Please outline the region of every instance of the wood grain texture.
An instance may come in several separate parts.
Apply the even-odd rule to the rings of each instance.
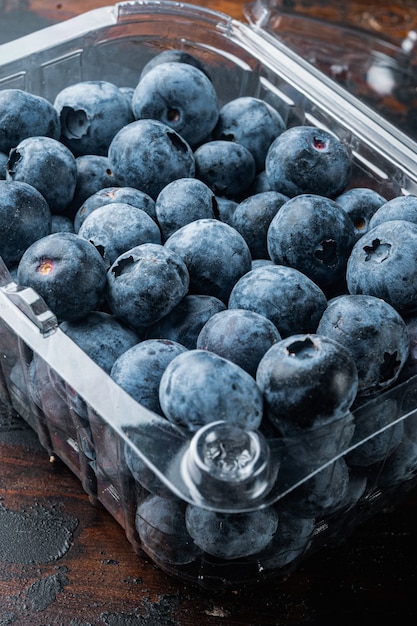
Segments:
[[[221,594],[195,588],[173,579],[133,553],[122,529],[104,509],[92,506],[75,477],[59,462],[52,464],[31,430],[18,418],[2,408],[3,419],[0,434],[0,623],[33,626],[141,625],[170,626],[222,625],[229,626],[285,625],[365,624],[384,617],[406,625],[417,616],[414,591],[417,580],[417,569],[415,565],[417,500],[415,490],[396,510],[378,516],[356,531],[344,545],[322,551],[309,559],[287,579],[270,583],[259,589],[231,590]],[[47,532],[52,544],[42,544]]]
[[[232,590],[219,594],[188,586],[164,574],[151,563],[135,555],[122,529],[104,509],[92,506],[76,477],[59,461],[52,464],[33,433],[22,420],[4,407],[0,408],[0,625],[33,626],[290,626],[363,625],[382,620],[407,626],[417,618],[415,591],[417,583],[416,548],[417,491],[413,491],[401,506],[368,522],[351,536],[343,546],[324,550],[309,559],[288,579],[244,591]],[[322,0],[315,2],[293,2],[293,7],[319,17],[359,23],[375,30],[382,28],[399,37],[417,25],[415,1],[384,4],[373,2],[332,3]],[[91,0],[65,0],[61,2],[0,0],[0,28],[23,32],[76,15],[81,12],[111,3]],[[233,0],[204,0],[198,3],[242,19],[244,3]]]

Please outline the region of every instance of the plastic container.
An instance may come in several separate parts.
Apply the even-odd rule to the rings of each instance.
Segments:
[[[49,455],[61,458],[81,481],[93,504],[100,501],[123,527],[133,549],[170,573],[199,586],[216,588],[259,583],[271,577],[287,575],[307,555],[332,542],[341,542],[365,519],[394,505],[417,483],[417,379],[410,379],[334,422],[298,437],[284,438],[265,432],[246,432],[215,420],[192,437],[135,402],[58,328],[56,318],[32,289],[17,287],[4,263],[0,267],[0,397],[32,426]],[[371,186],[387,198],[417,191],[414,143],[258,25],[243,24],[225,15],[187,4],[152,2],[127,2],[96,10],[0,47],[0,88],[21,87],[52,100],[61,88],[78,80],[106,79],[120,86],[135,86],[142,66],[156,53],[167,48],[181,48],[199,57],[207,66],[222,102],[241,95],[260,96],[278,108],[288,125],[307,123],[329,129],[352,147],[354,158],[352,186]],[[227,533],[216,542],[220,549],[213,551],[189,534],[190,518],[195,529],[198,518],[203,516],[203,539],[223,530]],[[251,546],[241,549],[241,534]]]
[[[246,6],[246,17],[252,22],[272,34],[310,63],[395,125],[413,139],[417,139],[417,128],[414,117],[417,74],[415,51],[417,40],[415,7],[401,8],[387,7],[378,2],[370,3],[365,13],[363,5],[339,5],[318,7],[316,2],[298,2],[289,3],[282,0],[260,0]]]

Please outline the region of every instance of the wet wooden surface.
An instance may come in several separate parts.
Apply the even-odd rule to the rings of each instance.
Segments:
[[[231,590],[222,595],[193,588],[171,578],[134,554],[124,532],[106,511],[92,506],[74,475],[59,462],[52,465],[33,433],[19,417],[1,407],[0,416],[0,626],[11,624],[22,626],[137,626],[215,626],[360,625],[381,621],[406,625],[414,623],[417,616],[416,588],[417,584],[417,494],[415,489],[400,507],[372,520],[355,532],[343,546],[324,550],[307,560],[302,567],[285,581],[270,583],[262,588],[243,591]],[[0,0],[0,40],[4,41],[107,3],[98,1],[65,0],[61,2]],[[366,2],[346,3],[336,17],[346,20],[368,20],[367,26],[378,30],[382,24],[400,35],[417,22],[415,1],[389,4]],[[201,3],[242,19],[242,3],[231,0],[207,0]],[[335,18],[335,4],[323,0],[313,3],[293,3],[323,17]]]

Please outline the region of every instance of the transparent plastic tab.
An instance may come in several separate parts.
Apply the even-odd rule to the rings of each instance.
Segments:
[[[13,280],[6,266],[0,257],[0,287],[11,301],[26,315],[29,320],[33,322],[44,337],[55,331],[58,324],[56,316],[50,311],[42,298],[31,288],[23,287],[16,284]]]

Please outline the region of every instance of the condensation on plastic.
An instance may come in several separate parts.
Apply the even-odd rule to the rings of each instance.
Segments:
[[[417,379],[410,379],[338,420],[291,438],[270,438],[264,432],[248,433],[217,421],[192,436],[135,402],[57,327],[56,320],[35,293],[17,287],[4,264],[0,263],[0,400],[15,408],[33,428],[51,457],[59,456],[78,477],[93,502],[100,501],[125,529],[128,538],[137,552],[147,551],[138,536],[135,519],[138,502],[149,492],[168,494],[182,502],[225,513],[251,512],[289,501],[319,476],[336,470],[339,460],[361,456],[360,452],[382,438],[390,452],[399,443],[403,432],[413,433],[417,407]],[[156,53],[167,48],[181,48],[199,57],[207,66],[222,102],[241,95],[252,95],[267,100],[279,110],[288,125],[307,123],[331,130],[353,149],[354,161],[352,186],[371,186],[387,197],[417,191],[417,176],[413,144],[382,119],[260,27],[238,22],[226,15],[185,4],[149,1],[127,2],[97,10],[0,47],[0,88],[19,87],[52,99],[60,89],[75,81],[104,78],[120,86],[135,86],[142,66]],[[316,520],[313,538],[305,543],[308,553],[333,538],[344,538],[360,521],[388,506],[416,483],[417,466],[412,466],[404,479],[388,486],[380,481],[388,452],[376,459],[365,490],[361,480],[351,476],[354,490],[335,513]],[[271,553],[261,566],[256,558],[230,562],[203,557],[181,567],[148,551],[148,555],[162,568],[198,584],[218,586],[258,580],[286,569]],[[139,481],[126,464],[126,450],[132,453],[140,470]],[[299,561],[291,557],[291,568]]]

